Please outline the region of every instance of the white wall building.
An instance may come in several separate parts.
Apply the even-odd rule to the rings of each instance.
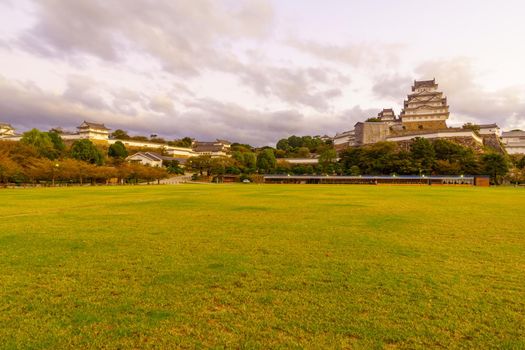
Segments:
[[[519,130],[512,130],[514,131],[502,132],[502,143],[504,144],[505,148],[509,154],[525,154],[525,131]]]
[[[15,131],[13,127],[9,124],[5,123],[0,123],[0,137],[6,137],[13,136],[15,135]]]
[[[104,124],[89,122],[84,121],[78,128],[78,134],[80,139],[98,140],[107,141],[109,138],[109,130]]]
[[[185,158],[176,158],[162,155],[157,153],[151,152],[139,152],[127,157],[126,160],[132,163],[139,163],[143,165],[146,165],[154,167],[162,167],[166,161],[178,161],[182,165],[186,163],[187,159]]]
[[[479,133],[482,135],[496,135],[500,137],[501,137],[502,133],[501,130],[497,124],[486,124],[482,125],[479,125],[480,129],[479,128]]]

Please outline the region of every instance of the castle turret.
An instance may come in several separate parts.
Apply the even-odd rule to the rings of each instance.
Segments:
[[[396,121],[397,118],[393,110],[394,109],[388,108],[390,109],[384,109],[380,112],[378,113],[378,117],[381,121],[386,122],[392,122]]]

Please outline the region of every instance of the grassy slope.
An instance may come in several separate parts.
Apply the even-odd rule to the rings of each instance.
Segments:
[[[0,198],[0,348],[59,348],[216,347],[257,348],[278,347],[337,348],[406,347],[525,348],[525,190],[510,188],[471,188],[332,186],[184,185],[147,187],[1,190]]]

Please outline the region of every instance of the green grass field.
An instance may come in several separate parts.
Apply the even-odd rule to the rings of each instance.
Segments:
[[[0,190],[0,349],[110,348],[358,348],[484,348],[525,349],[525,189],[487,188],[272,185],[181,185],[177,186],[153,186]]]

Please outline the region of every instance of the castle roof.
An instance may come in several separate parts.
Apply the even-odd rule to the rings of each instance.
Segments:
[[[436,87],[437,85],[435,82],[435,78],[431,80],[414,81],[414,84],[412,88],[412,91],[414,91],[418,88],[423,87]]]
[[[231,145],[232,143],[230,141],[222,139],[217,139],[217,142],[220,143],[224,144],[225,145]]]
[[[177,160],[181,164],[185,163],[187,159],[183,158],[176,158],[168,156],[165,156],[158,153],[152,152],[139,152],[127,157],[128,159],[132,157],[140,157],[148,159],[154,161],[164,161],[164,160],[168,161],[172,161]]]
[[[78,128],[85,128],[85,127],[102,130],[111,130],[105,126],[105,125],[101,123],[97,123],[84,121],[83,122]]]
[[[479,125],[480,129],[498,128],[499,128],[497,124],[495,123],[491,124],[483,124]]]
[[[525,137],[525,131],[521,130],[512,130],[510,131],[506,131],[502,133],[502,136],[503,138],[508,137]]]

